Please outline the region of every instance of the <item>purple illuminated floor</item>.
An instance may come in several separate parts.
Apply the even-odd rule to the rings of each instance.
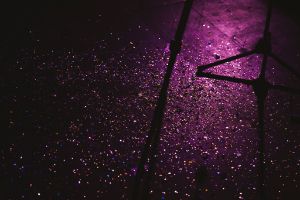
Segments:
[[[8,135],[1,147],[0,173],[5,186],[0,195],[10,199],[128,199],[140,156],[144,146],[169,55],[169,43],[175,32],[183,5],[174,0],[156,1],[144,2],[143,8],[138,8],[134,2],[108,10],[88,12],[86,17],[75,22],[67,17],[60,27],[51,17],[36,21],[24,28],[24,41],[13,56],[1,57],[1,62],[7,66],[1,84],[5,91],[1,99],[8,129],[1,134]],[[258,199],[258,155],[257,110],[256,97],[251,87],[243,85],[196,77],[197,66],[228,57],[253,48],[262,35],[265,17],[266,5],[264,1],[254,0],[221,0],[205,1],[195,0],[185,33],[182,50],[177,60],[171,81],[155,172],[150,189],[150,199],[194,199],[197,195],[205,199]],[[265,119],[266,139],[266,192],[269,199],[291,199],[300,194],[300,122],[293,122],[290,116],[299,115],[300,107],[300,96],[270,90],[267,100]],[[300,72],[300,25],[276,3],[271,26],[273,50]],[[251,79],[258,77],[261,64],[261,55],[255,55],[207,70],[216,74]],[[300,80],[269,58],[267,77],[270,83],[285,85],[299,89]],[[207,170],[207,176],[201,188],[196,188],[196,172],[200,167]],[[95,3],[95,10],[101,3]],[[66,16],[64,10],[59,15]]]

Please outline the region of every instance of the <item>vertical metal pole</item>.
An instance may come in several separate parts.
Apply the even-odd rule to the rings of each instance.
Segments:
[[[149,133],[142,156],[140,160],[135,178],[133,191],[132,196],[132,200],[141,199],[147,199],[150,181],[155,169],[155,157],[158,147],[163,118],[167,100],[167,94],[171,76],[177,56],[181,49],[181,43],[193,2],[193,0],[185,0],[184,7],[182,13],[175,36],[174,40],[171,41],[170,48],[170,56],[166,72],[162,86],[157,104],[151,124],[151,127]],[[149,169],[148,174],[145,174],[145,167],[147,159],[149,159]]]
[[[259,172],[258,170],[259,177],[258,186],[259,196],[261,200],[263,200],[266,198],[265,187],[265,127],[264,125],[265,103],[269,88],[265,77],[268,57],[271,52],[271,39],[270,26],[272,11],[273,4],[273,0],[268,0],[268,5],[266,18],[264,30],[263,41],[263,58],[259,77],[256,82],[253,86],[257,99],[258,109],[258,119],[259,149]]]

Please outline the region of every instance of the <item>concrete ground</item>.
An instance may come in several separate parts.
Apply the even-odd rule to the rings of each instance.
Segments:
[[[184,2],[177,0],[132,1],[102,4],[94,0],[87,3],[54,2],[44,5],[35,3],[32,7],[10,5],[16,11],[7,15],[13,22],[6,24],[1,41],[1,101],[4,126],[2,136],[0,174],[4,183],[0,195],[8,199],[128,199],[133,185],[133,181],[148,132],[169,56],[169,44],[174,35]],[[177,59],[171,81],[155,171],[150,190],[150,199],[258,199],[258,178],[259,162],[258,157],[257,108],[256,97],[251,87],[239,84],[196,77],[197,66],[208,63],[252,49],[262,35],[267,2],[259,0],[195,0],[184,36],[182,50]],[[265,110],[265,161],[266,165],[265,184],[267,199],[297,199],[300,193],[299,185],[300,177],[300,139],[299,122],[292,121],[290,116],[299,115],[300,108],[300,96],[271,90],[268,95]],[[271,26],[273,51],[300,72],[300,26],[297,15],[297,11],[281,2],[276,1]],[[207,70],[215,74],[250,79],[259,77],[262,55],[254,55]],[[267,68],[267,78],[270,83],[284,85],[299,89],[299,79],[270,58]],[[206,178],[198,186],[196,173],[199,168],[207,172]]]

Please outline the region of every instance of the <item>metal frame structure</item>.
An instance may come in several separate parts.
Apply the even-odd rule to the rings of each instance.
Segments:
[[[265,77],[268,57],[272,58],[299,78],[300,78],[300,74],[292,67],[285,62],[278,56],[272,52],[271,37],[270,27],[273,4],[273,0],[269,0],[268,5],[263,36],[258,42],[254,49],[237,55],[208,64],[197,67],[196,76],[226,81],[248,85],[252,87],[257,98],[258,110],[258,121],[259,149],[259,182],[259,193],[260,199],[266,199],[264,184],[265,174],[265,143],[264,114],[265,101],[269,90],[271,89],[283,91],[294,94],[300,94],[300,90],[280,85],[273,85],[268,82]],[[161,129],[166,105],[169,85],[176,59],[181,49],[181,43],[188,19],[192,6],[194,0],[185,0],[184,6],[174,39],[171,41],[170,50],[170,56],[169,60],[157,103],[144,149],[143,149],[136,173],[131,198],[133,200],[148,199],[150,185],[152,176],[154,174]],[[252,55],[253,54],[262,54],[263,56],[259,77],[253,80],[244,79],[213,74],[204,72],[204,70],[245,57]]]
[[[217,80],[221,80],[248,85],[252,87],[256,96],[257,100],[258,110],[258,124],[259,146],[259,182],[258,180],[259,187],[258,187],[260,199],[266,199],[265,186],[264,182],[265,180],[265,140],[264,119],[264,115],[265,103],[268,92],[271,89],[287,92],[293,94],[300,94],[300,90],[280,85],[273,85],[268,82],[265,77],[268,57],[272,58],[300,79],[300,75],[294,68],[289,65],[278,56],[272,52],[271,36],[270,27],[273,5],[273,0],[268,0],[268,5],[263,36],[258,42],[254,49],[219,61],[205,65],[199,66],[196,75],[199,77],[204,77],[213,79]],[[223,64],[229,62],[252,55],[253,54],[262,54],[263,56],[259,77],[253,80],[250,80],[207,73],[204,72],[204,70]]]

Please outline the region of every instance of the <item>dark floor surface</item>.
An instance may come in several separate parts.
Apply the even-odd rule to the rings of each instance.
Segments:
[[[13,2],[6,6],[1,6],[1,34],[0,45],[1,81],[1,124],[0,173],[1,181],[0,196],[4,199],[128,199],[148,131],[169,55],[169,42],[173,37],[183,5],[180,0],[124,1],[110,1],[111,3],[93,0],[88,2],[66,1],[39,2],[35,1],[21,3]],[[155,173],[150,190],[150,199],[194,199],[195,195],[207,199],[258,199],[258,154],[257,111],[256,98],[251,87],[237,84],[196,77],[197,66],[230,56],[254,47],[257,41],[262,35],[266,5],[265,1],[255,0],[195,0],[186,30],[181,53],[178,57],[171,81]],[[300,96],[270,90],[266,104],[265,126],[266,130],[266,170],[265,185],[268,199],[297,199],[300,193],[300,124],[291,118],[300,114]],[[271,25],[273,49],[276,53],[300,72],[300,21],[296,4],[276,1]],[[261,55],[256,55],[207,70],[217,74],[252,79],[258,76],[261,63]],[[270,83],[285,85],[299,89],[299,79],[270,58],[267,70],[267,77]],[[196,187],[196,171],[200,168],[207,170],[207,177],[200,189]]]

